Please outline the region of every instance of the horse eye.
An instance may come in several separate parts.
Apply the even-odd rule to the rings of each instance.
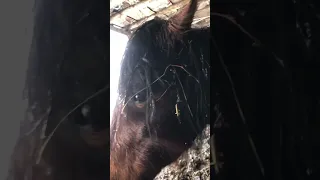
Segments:
[[[137,94],[136,96],[135,94],[133,101],[134,99],[134,102],[135,106],[139,108],[143,108],[145,106],[146,102],[146,96],[144,96],[141,94]]]

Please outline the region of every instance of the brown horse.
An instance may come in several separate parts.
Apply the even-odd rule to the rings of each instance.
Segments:
[[[189,4],[178,14],[168,20],[155,19],[145,23],[134,32],[128,42],[122,62],[119,84],[119,98],[114,112],[110,130],[110,180],[127,180],[152,179],[159,173],[162,168],[175,160],[186,150],[190,147],[195,138],[209,122],[210,90],[210,66],[209,62],[210,36],[210,28],[192,29],[191,24],[197,8],[197,1],[191,0]]]

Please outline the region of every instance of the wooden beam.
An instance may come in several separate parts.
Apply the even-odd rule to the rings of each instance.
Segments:
[[[118,28],[111,24],[110,25],[110,30],[112,30],[125,35],[128,36],[132,33],[129,32],[124,30],[125,29]]]
[[[148,6],[149,2],[153,1],[151,0],[142,0],[136,4],[133,5],[128,7],[129,8],[124,9],[117,13],[111,16],[110,17],[110,21],[111,23],[114,19],[115,20],[124,14],[125,14],[129,11],[135,9],[141,9]]]
[[[135,29],[141,25],[145,22],[151,20],[158,15],[163,14],[165,14],[169,12],[173,11],[173,9],[177,9],[181,10],[181,8],[185,6],[190,0],[184,0],[182,1],[181,1],[173,5],[168,7],[169,8],[165,8],[159,11],[158,12],[144,18],[132,24],[125,27],[125,30],[126,28],[129,32],[129,30],[131,31]]]
[[[197,28],[210,27],[210,18],[206,18],[208,19],[204,19],[194,24],[193,23],[193,27]]]
[[[199,19],[203,19],[210,18],[210,5],[207,6],[200,10],[196,11],[195,15],[194,16],[193,22],[197,21]]]
[[[140,26],[147,21],[151,20],[155,17],[160,15],[169,13],[174,10],[172,9],[177,9],[181,10],[182,8],[183,7],[188,4],[189,0],[183,0],[167,8],[165,8],[161,10],[156,13],[149,16],[134,23],[125,27],[124,29],[125,29],[129,32],[131,32],[138,28]],[[210,5],[206,5],[208,6],[202,7],[202,9],[198,9],[196,13],[195,14],[194,21],[199,18],[205,13],[209,15],[210,13]],[[200,3],[205,1],[207,0],[203,0],[198,3]],[[210,18],[210,16],[207,17]],[[177,13],[172,13],[175,14]],[[197,23],[196,21],[195,23]]]

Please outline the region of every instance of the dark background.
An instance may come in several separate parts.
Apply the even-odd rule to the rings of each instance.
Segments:
[[[297,1],[211,1],[211,11],[229,15],[248,32],[260,41],[254,40],[244,33],[232,22],[220,17],[211,15],[211,26],[213,41],[220,48],[212,50],[213,77],[221,86],[223,92],[220,96],[224,118],[229,128],[213,128],[212,132],[216,134],[218,150],[223,153],[221,160],[224,164],[222,170],[221,177],[229,179],[319,179],[320,142],[318,137],[320,125],[319,116],[319,61],[320,10],[319,1]],[[235,89],[243,112],[246,119],[246,125],[244,125],[235,101],[229,80],[219,60],[218,62],[220,52],[234,83]],[[249,143],[248,134],[251,136],[264,169],[264,177],[261,172],[260,167]]]

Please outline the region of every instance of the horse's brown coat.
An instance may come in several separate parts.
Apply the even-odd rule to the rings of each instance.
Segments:
[[[203,76],[203,72],[199,72],[197,68],[207,68],[203,61],[203,51],[205,51],[205,58],[208,58],[209,43],[207,40],[209,35],[208,30],[191,30],[191,25],[197,5],[197,1],[191,0],[190,4],[176,16],[167,21],[156,19],[146,23],[139,28],[133,35],[129,41],[127,47],[121,67],[119,91],[121,101],[116,105],[110,130],[110,180],[116,180],[129,179],[127,180],[153,179],[160,171],[165,166],[169,164],[179,157],[185,150],[189,148],[192,142],[205,126],[205,115],[200,112],[209,113],[204,108],[198,109],[200,107],[207,106],[203,97],[207,95],[199,91],[198,86],[204,86],[209,79]],[[182,106],[191,102],[204,103],[198,107],[193,105],[192,110]],[[198,118],[203,118],[202,122],[198,122],[198,132],[194,131],[195,126],[193,121]],[[147,95],[146,100],[134,100],[137,94],[139,96]],[[182,63],[195,64],[185,69]],[[166,78],[162,78],[162,73],[167,74],[171,74]],[[190,80],[192,76],[195,76],[201,80]],[[187,69],[191,69],[194,75],[188,74]],[[171,63],[178,63],[174,67],[169,68]],[[195,111],[197,118],[194,118],[191,111]],[[179,72],[176,72],[175,68],[179,68]],[[174,81],[171,85],[168,81]],[[185,110],[181,113],[181,108]],[[146,90],[141,91],[142,87]],[[188,95],[184,94],[187,90]],[[154,85],[153,82],[159,83]]]

